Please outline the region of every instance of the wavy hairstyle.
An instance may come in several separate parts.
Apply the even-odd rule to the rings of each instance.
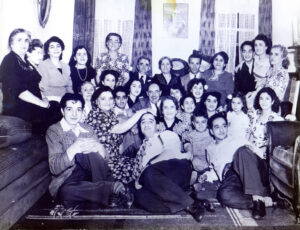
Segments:
[[[273,102],[272,107],[271,106],[272,111],[277,113],[279,110],[280,105],[280,101],[278,97],[273,89],[269,87],[265,87],[261,89],[257,94],[254,101],[254,108],[258,110],[262,110],[262,109],[259,103],[259,99],[262,93],[267,93],[271,98]]]

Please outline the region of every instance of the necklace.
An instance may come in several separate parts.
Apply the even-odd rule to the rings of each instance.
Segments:
[[[84,78],[82,77],[81,76],[80,72],[78,68],[76,68],[77,70],[78,75],[81,81],[84,82],[87,78],[87,68],[85,68],[85,74]]]

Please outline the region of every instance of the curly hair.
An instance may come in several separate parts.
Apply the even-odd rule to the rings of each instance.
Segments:
[[[272,40],[267,37],[266,35],[262,34],[258,34],[253,40],[254,45],[256,40],[260,40],[264,42],[267,47],[266,54],[270,54],[270,52],[272,45]]]
[[[86,49],[85,50],[87,54],[87,61],[86,65],[87,67],[91,65],[91,56],[89,52],[85,46],[81,45],[76,47],[75,48],[72,53],[72,55],[69,61],[69,65],[71,66],[75,66],[77,63],[76,59],[75,61],[75,57],[76,55],[78,50],[82,49]]]
[[[161,65],[164,59],[165,60],[166,59],[170,62],[171,70],[173,67],[172,59],[170,57],[164,56],[161,58],[160,59],[158,63],[158,66],[161,71]]]
[[[47,40],[44,45],[44,60],[48,59],[49,58],[50,58],[49,54],[48,54],[50,43],[55,42],[60,44],[62,51],[66,48],[65,47],[64,43],[60,38],[56,36],[53,36]],[[59,58],[61,61],[62,57],[62,53]]]
[[[261,89],[257,94],[254,101],[254,108],[258,110],[262,110],[262,109],[259,103],[259,100],[262,93],[267,93],[271,98],[273,102],[272,107],[271,106],[272,111],[277,113],[279,110],[280,105],[280,101],[278,97],[273,89],[269,87],[265,87]]]
[[[118,37],[120,44],[121,46],[122,44],[122,38],[120,34],[116,33],[110,33],[106,36],[105,43],[106,48],[108,48],[108,45],[107,44],[111,37],[113,36]]]
[[[221,102],[221,93],[220,93],[216,91],[211,91],[204,93],[201,99],[200,104],[200,108],[206,108],[205,106],[205,102],[209,96],[212,96],[216,98],[217,100],[217,109],[220,106]]]
[[[285,46],[278,44],[277,45],[273,45],[271,49],[271,50],[277,48],[281,51],[282,55],[282,67],[286,69],[288,69],[288,67],[290,63],[290,62],[287,56],[288,54],[288,52]]]
[[[203,87],[203,91],[205,92],[206,91],[205,89],[206,81],[203,79],[193,78],[195,79],[190,80],[187,86],[187,92],[191,92],[192,89],[194,85],[199,85],[197,84],[201,83]]]
[[[212,67],[213,70],[214,68],[213,63],[217,56],[221,56],[223,58],[224,62],[225,65],[223,69],[225,69],[227,64],[228,64],[229,58],[227,53],[223,51],[217,53],[212,57],[211,61]]]
[[[232,95],[232,99],[227,99],[226,102],[227,100],[228,111],[233,111],[232,106],[232,100],[235,98],[240,98],[241,101],[243,105],[242,110],[245,113],[247,113],[247,106],[245,97],[242,93],[238,92],[239,93],[235,93]]]

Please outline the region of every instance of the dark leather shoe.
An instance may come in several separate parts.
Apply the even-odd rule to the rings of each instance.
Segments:
[[[128,209],[131,208],[132,205],[134,201],[134,196],[128,189],[126,192],[122,193],[119,194],[120,199],[121,201],[120,200],[121,205]]]
[[[256,220],[259,220],[263,218],[266,214],[265,203],[263,201],[259,200],[255,201],[253,201],[252,217]]]
[[[120,199],[118,194],[112,194],[110,197],[110,198],[109,202],[108,207],[113,208],[118,207],[120,204]]]
[[[194,203],[186,208],[186,211],[193,216],[193,217],[197,222],[201,222],[203,218],[205,213],[205,209],[203,205],[202,204],[202,203],[195,201]]]

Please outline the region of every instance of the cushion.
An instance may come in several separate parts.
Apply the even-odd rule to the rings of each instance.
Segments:
[[[292,168],[293,164],[293,146],[276,146],[273,151],[273,156],[271,156],[282,164],[290,168]]]
[[[31,124],[28,123],[21,119],[17,117],[0,115],[0,148],[4,148],[11,145],[11,144],[15,144],[23,142],[27,140],[32,136],[31,129]]]

